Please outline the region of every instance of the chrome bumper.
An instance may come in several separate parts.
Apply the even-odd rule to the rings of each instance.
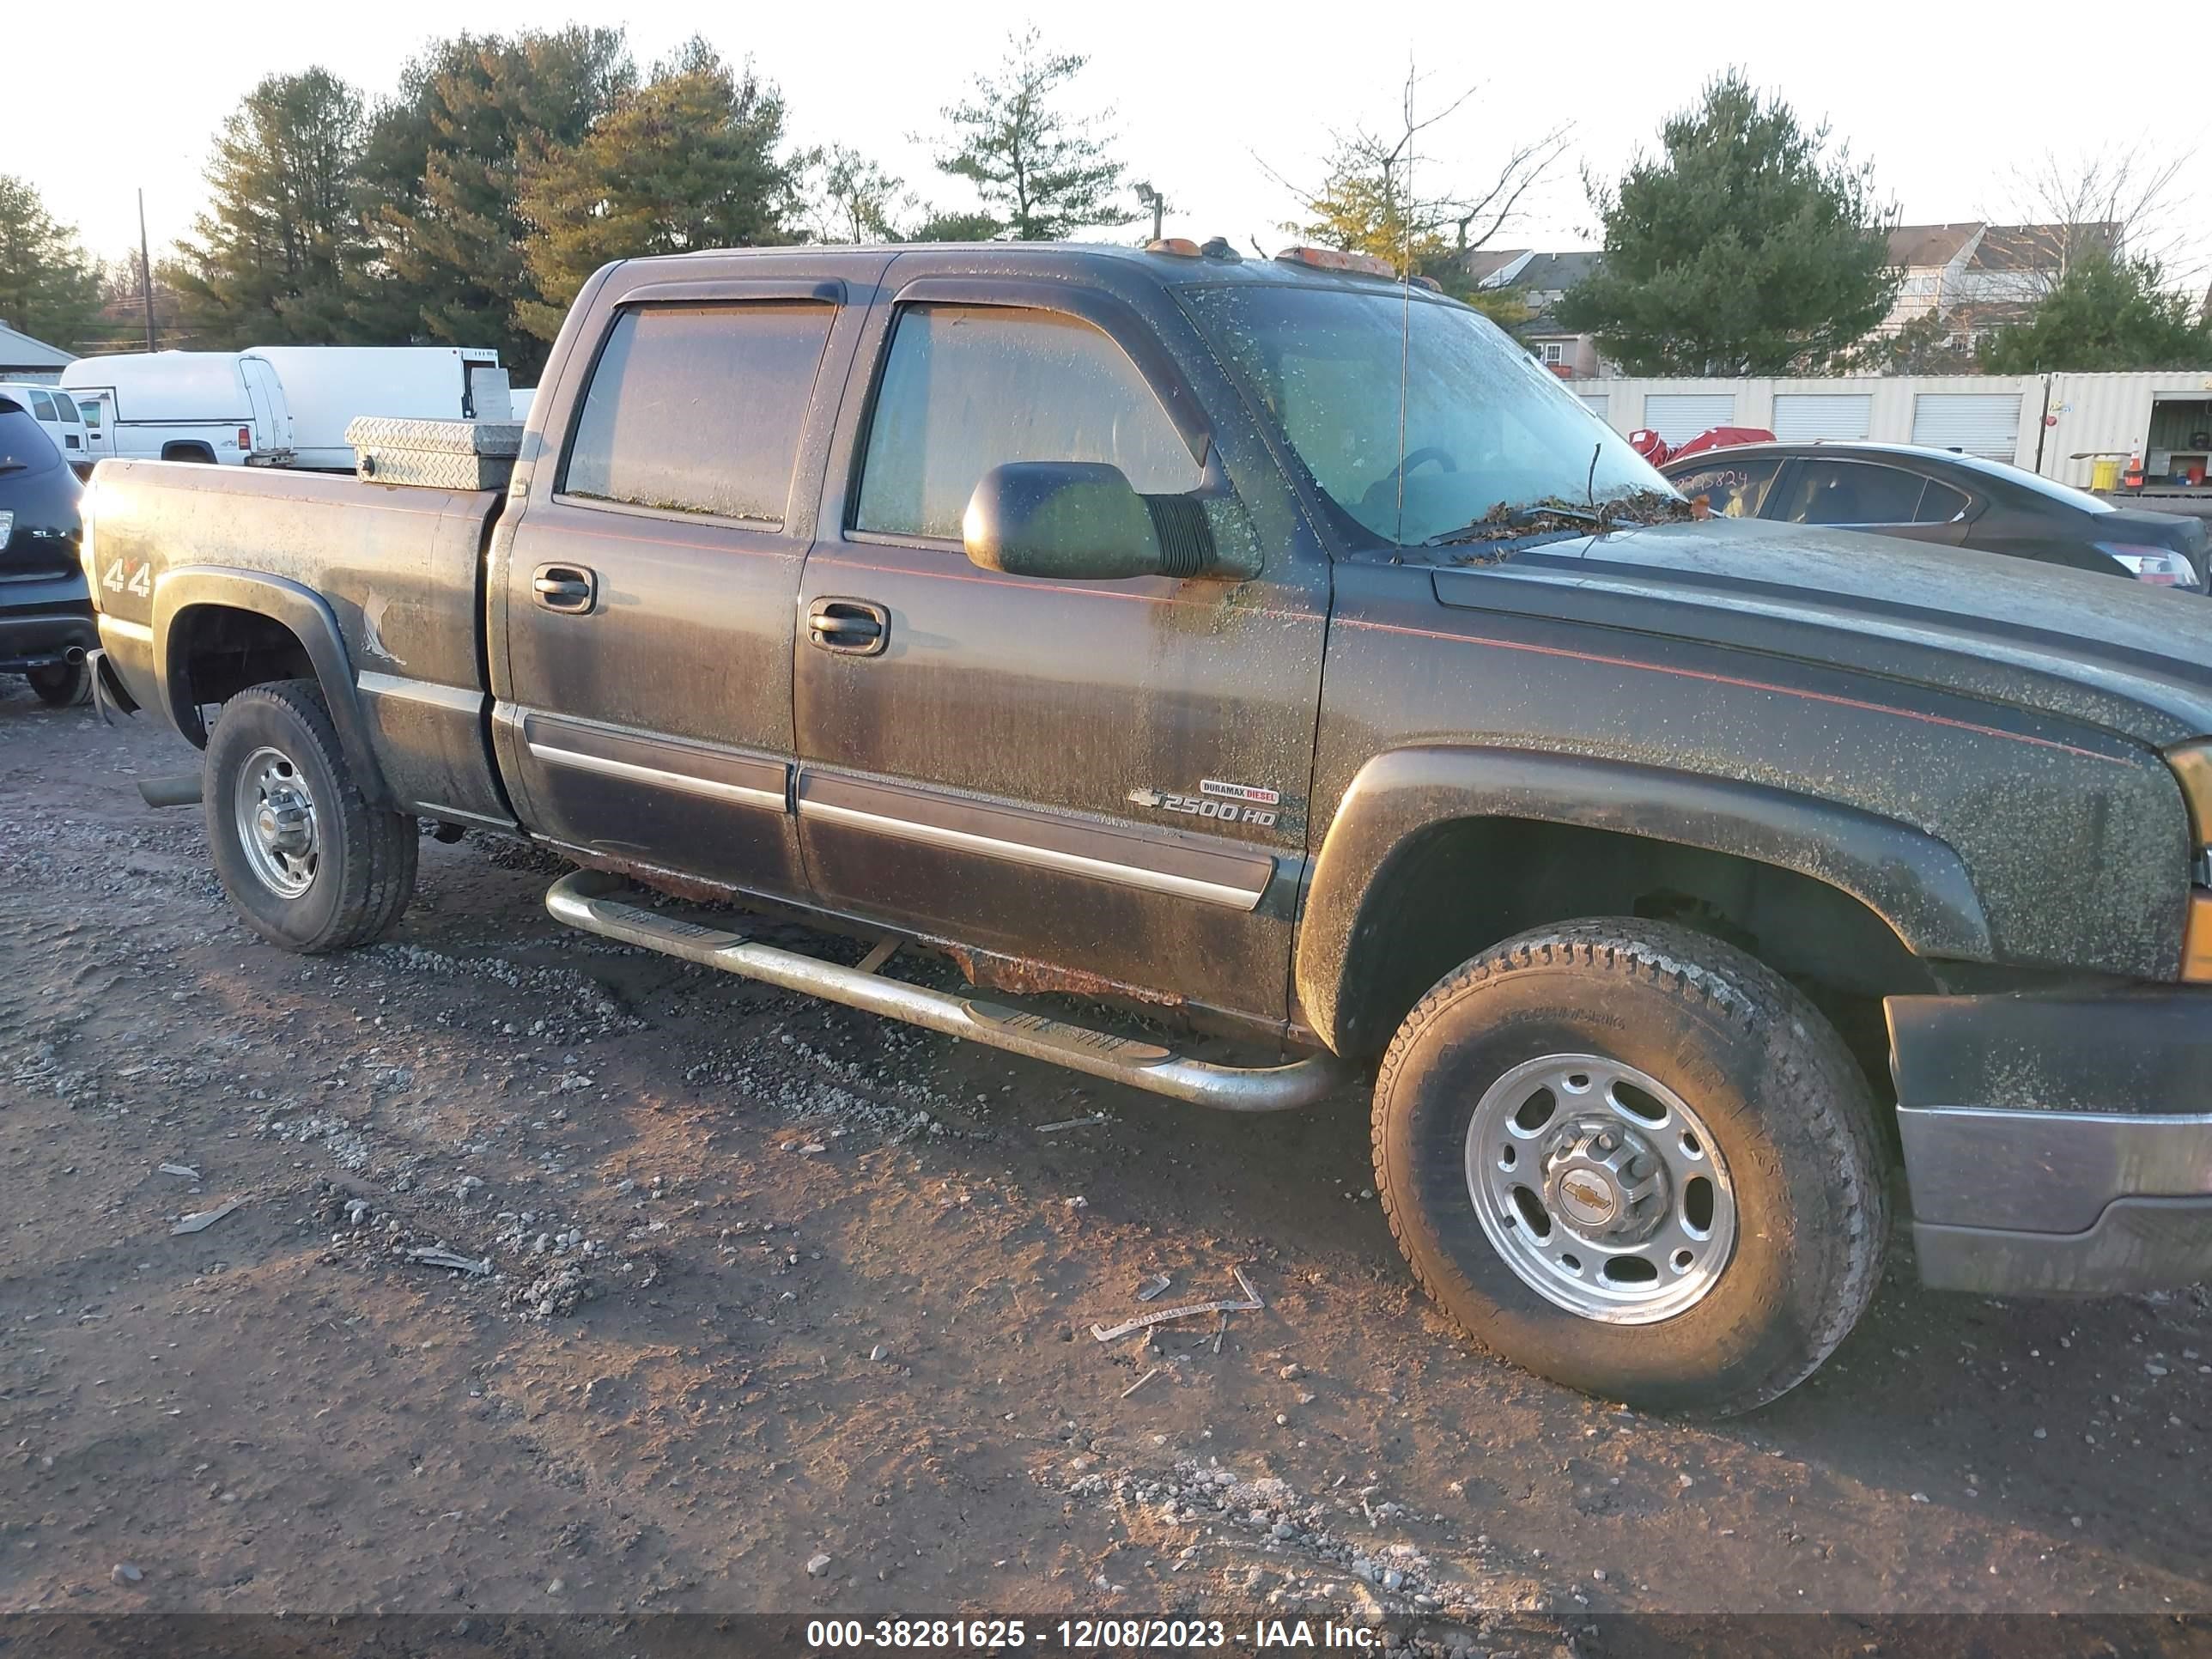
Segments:
[[[2176,1287],[2212,1279],[2212,994],[2179,988],[2087,997],[1900,998],[1887,1004],[1915,1243],[1923,1282],[1933,1287],[1992,1292],[2126,1292]]]

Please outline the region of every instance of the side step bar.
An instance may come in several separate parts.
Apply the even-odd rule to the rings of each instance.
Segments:
[[[1185,1058],[1159,1046],[1085,1029],[1039,1014],[911,985],[861,968],[848,968],[748,939],[740,934],[672,917],[610,896],[627,884],[603,872],[577,870],[553,884],[545,903],[554,919],[589,933],[1200,1105],[1240,1112],[1265,1112],[1311,1106],[1345,1085],[1352,1074],[1332,1055],[1318,1055],[1280,1066],[1239,1069]]]

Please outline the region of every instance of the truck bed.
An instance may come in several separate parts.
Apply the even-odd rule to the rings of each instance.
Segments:
[[[342,476],[164,462],[108,460],[94,470],[95,568],[111,659],[136,702],[174,696],[168,663],[179,638],[227,624],[225,600],[246,587],[280,586],[294,605],[320,613],[337,635],[356,694],[357,716],[395,805],[427,814],[501,822],[509,818],[485,741],[483,550],[503,494],[381,485]],[[195,712],[179,710],[179,726],[194,742],[204,740]],[[348,712],[333,709],[344,732]]]

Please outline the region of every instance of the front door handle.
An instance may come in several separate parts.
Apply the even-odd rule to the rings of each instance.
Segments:
[[[596,574],[589,568],[552,562],[538,567],[533,574],[532,587],[536,604],[545,609],[568,614],[586,614],[593,609],[596,599]]]
[[[868,656],[880,654],[886,649],[890,617],[885,607],[866,600],[827,596],[812,602],[808,613],[809,640],[815,647],[842,654]]]

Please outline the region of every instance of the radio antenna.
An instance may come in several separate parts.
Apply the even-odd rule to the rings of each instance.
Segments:
[[[1399,447],[1396,471],[1396,518],[1393,539],[1402,550],[1407,448],[1407,392],[1409,376],[1411,286],[1413,251],[1413,223],[1415,210],[1413,190],[1414,138],[1418,130],[1414,119],[1416,76],[1414,61],[1410,52],[1403,109],[1406,137],[1404,143],[1405,207],[1402,225],[1401,386],[1398,416]]]

